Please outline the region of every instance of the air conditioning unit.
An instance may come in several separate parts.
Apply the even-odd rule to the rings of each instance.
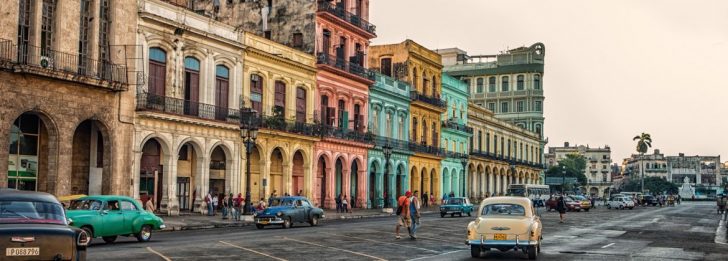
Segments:
[[[39,63],[42,68],[48,68],[53,66],[53,62],[51,58],[46,56],[41,56],[40,59]]]

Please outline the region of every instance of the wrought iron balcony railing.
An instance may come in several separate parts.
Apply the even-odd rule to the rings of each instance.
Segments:
[[[374,136],[374,142],[376,147],[381,148],[387,145],[396,150],[407,151],[409,150],[409,142],[392,138],[381,136]]]
[[[437,147],[421,144],[414,142],[410,142],[409,145],[409,149],[414,152],[416,152],[430,154],[441,157],[445,155],[445,153],[444,149]]]
[[[414,90],[410,92],[410,97],[412,101],[421,101],[441,108],[445,108],[446,107],[446,103],[437,97],[427,96],[418,92]]]
[[[327,137],[334,138],[363,143],[372,144],[374,143],[374,136],[372,133],[348,129],[344,129],[336,127],[324,125],[320,125],[321,127],[321,137]]]
[[[334,5],[326,1],[323,1],[318,4],[318,11],[322,12],[326,12],[331,14],[345,21],[358,28],[360,28],[376,36],[376,26],[363,19],[359,16],[351,13],[345,10],[340,6]]]
[[[450,158],[459,159],[466,158],[470,155],[464,153],[454,152],[449,151],[445,151],[445,157]]]
[[[114,64],[109,61],[91,59],[77,53],[67,53],[54,50],[25,44],[15,45],[9,40],[5,39],[0,39],[0,62],[8,63],[14,65],[14,70],[23,72],[48,75],[49,73],[51,77],[63,77],[70,80],[82,82],[88,80],[100,81],[100,85],[106,86],[114,91],[123,91],[127,90],[127,67],[124,65]],[[55,73],[61,73],[73,77],[66,77]]]
[[[473,134],[473,128],[456,122],[457,121],[452,120],[449,120],[442,122],[442,127],[448,128]]]
[[[137,93],[137,104],[136,109],[139,111],[158,111],[172,114],[196,117],[198,118],[212,120],[221,121],[238,124],[240,120],[241,115],[239,110],[191,101],[170,97],[162,96],[146,93]]]
[[[336,57],[332,56],[327,53],[317,53],[317,64],[323,64],[331,66],[347,72],[358,76],[364,78],[374,81],[375,74],[368,69],[358,64],[349,62],[341,57]]]
[[[253,124],[261,128],[274,130],[286,132],[300,135],[311,136],[321,136],[323,128],[323,126],[319,124],[307,123],[303,122],[299,122],[292,120],[287,120],[280,116],[256,116],[253,120]]]

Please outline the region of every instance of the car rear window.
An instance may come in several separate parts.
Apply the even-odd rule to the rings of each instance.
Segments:
[[[35,223],[66,224],[65,214],[62,205],[56,203],[25,201],[0,201],[0,223]]]
[[[100,210],[102,206],[102,202],[98,200],[90,199],[83,199],[85,200],[81,200],[73,201],[70,206],[68,210]]]
[[[525,209],[523,206],[515,204],[489,204],[484,206],[482,211],[482,215],[495,216],[525,216]]]
[[[463,204],[463,199],[458,198],[456,199],[448,199],[447,204],[450,205],[459,205]]]

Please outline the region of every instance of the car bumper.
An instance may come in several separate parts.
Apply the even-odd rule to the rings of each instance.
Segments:
[[[463,213],[463,210],[461,209],[441,209],[440,212],[441,213],[447,214],[452,213]]]
[[[514,240],[468,240],[465,245],[478,246],[485,248],[495,248],[510,247],[517,248],[529,246],[533,246],[538,245],[538,241]]]
[[[276,225],[283,224],[284,222],[284,220],[280,218],[276,217],[256,217],[255,220],[255,224],[260,225],[268,225],[272,224]]]

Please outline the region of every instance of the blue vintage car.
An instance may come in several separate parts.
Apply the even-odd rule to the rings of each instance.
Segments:
[[[443,217],[449,213],[453,218],[457,213],[461,218],[465,213],[470,217],[473,210],[473,206],[470,202],[468,198],[462,197],[454,197],[448,199],[440,208],[440,216]]]
[[[324,218],[324,213],[322,209],[314,207],[307,198],[298,196],[293,196],[289,197],[285,197],[273,198],[269,207],[264,210],[258,212],[255,218],[256,227],[262,230],[265,226],[272,225],[280,225],[284,228],[288,228],[292,227],[294,223],[308,223],[312,226],[317,226],[320,219]]]

